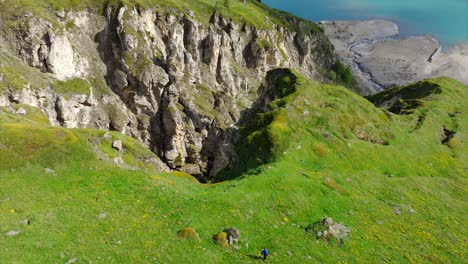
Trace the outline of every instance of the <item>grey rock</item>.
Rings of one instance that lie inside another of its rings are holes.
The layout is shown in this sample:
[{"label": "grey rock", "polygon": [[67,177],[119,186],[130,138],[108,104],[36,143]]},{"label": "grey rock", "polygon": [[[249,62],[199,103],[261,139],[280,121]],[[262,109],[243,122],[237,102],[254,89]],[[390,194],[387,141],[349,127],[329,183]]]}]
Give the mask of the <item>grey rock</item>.
[{"label": "grey rock", "polygon": [[66,14],[65,10],[61,9],[63,10],[57,11],[56,10],[56,15],[60,18],[65,18],[66,16]]},{"label": "grey rock", "polygon": [[77,262],[77,258],[73,258],[71,259],[67,262],[65,263],[68,264],[72,264]]},{"label": "grey rock", "polygon": [[100,220],[106,218],[107,218],[107,213],[102,213],[100,214],[99,214],[97,218]]},{"label": "grey rock", "polygon": [[331,237],[335,238],[340,247],[344,242],[344,238],[349,237],[350,231],[348,227],[341,223],[335,223],[333,219],[328,217],[326,217],[314,223],[307,226],[305,230],[308,232],[313,233],[316,237],[316,239],[322,239],[328,242]]},{"label": "grey rock", "polygon": [[180,168],[180,171],[184,172],[191,175],[197,176],[201,176],[202,174],[201,170],[199,165],[195,164],[187,164]]},{"label": "grey rock", "polygon": [[54,171],[56,170],[51,169],[46,167],[47,168],[44,168],[45,173],[48,174],[52,175],[56,175],[58,174]]},{"label": "grey rock", "polygon": [[11,237],[13,237],[18,235],[22,232],[15,230],[10,230],[12,231],[8,231],[5,235]]},{"label": "grey rock", "polygon": [[117,157],[113,159],[113,163],[116,165],[121,167],[126,165],[126,164],[122,158],[121,157]]},{"label": "grey rock", "polygon": [[240,231],[237,229],[233,227],[231,227],[223,230],[227,235],[228,244],[231,245],[235,243],[238,243],[240,235]]},{"label": "grey rock", "polygon": [[329,132],[326,132],[323,134],[326,139],[328,140],[332,140],[334,136],[333,135],[333,134]]},{"label": "grey rock", "polygon": [[117,141],[113,141],[112,146],[115,149],[119,151],[122,151],[123,149],[123,144],[121,140],[115,140]]},{"label": "grey rock", "polygon": [[19,108],[16,112],[16,114],[25,115],[27,114],[27,111],[23,108]]},{"label": "grey rock", "polygon": [[396,207],[394,208],[394,212],[396,215],[400,215],[401,213],[401,212],[400,208]]}]

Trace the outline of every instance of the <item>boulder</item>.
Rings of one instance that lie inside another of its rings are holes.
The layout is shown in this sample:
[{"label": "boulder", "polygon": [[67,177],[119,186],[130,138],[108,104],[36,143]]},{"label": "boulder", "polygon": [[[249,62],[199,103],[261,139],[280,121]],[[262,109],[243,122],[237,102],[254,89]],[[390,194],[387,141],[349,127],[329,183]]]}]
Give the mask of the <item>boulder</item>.
[{"label": "boulder", "polygon": [[227,235],[228,244],[231,245],[234,243],[238,243],[239,237],[240,237],[240,233],[238,229],[231,227],[230,228],[224,229],[223,232],[225,232]]},{"label": "boulder", "polygon": [[314,223],[307,226],[306,231],[312,233],[316,236],[316,239],[322,239],[328,241],[333,237],[336,241],[340,247],[343,243],[343,239],[348,236],[350,232],[349,228],[344,225],[340,223],[335,223],[332,218],[326,217]]},{"label": "boulder", "polygon": [[55,175],[57,175],[57,173],[52,169],[45,167],[44,170],[46,174]]},{"label": "boulder", "polygon": [[215,243],[221,246],[230,246],[228,245],[235,246],[236,243],[237,245],[240,235],[240,231],[234,227],[230,227],[225,229],[221,232],[213,236],[213,239]]},{"label": "boulder", "polygon": [[27,113],[27,111],[23,108],[19,108],[16,112],[16,114],[22,115],[26,115]]},{"label": "boulder", "polygon": [[119,151],[122,151],[123,149],[123,145],[121,140],[117,140],[113,142],[112,145],[113,148]]},{"label": "boulder", "polygon": [[109,132],[106,132],[103,136],[103,138],[107,139],[111,139],[112,137]]},{"label": "boulder", "polygon": [[77,258],[73,258],[69,260],[66,264],[72,264],[77,262]]},{"label": "boulder", "polygon": [[20,231],[14,230],[10,230],[12,231],[8,231],[6,234],[6,236],[7,236],[11,237],[16,236],[20,234]]},{"label": "boulder", "polygon": [[125,165],[126,164],[122,158],[123,157],[117,157],[113,159],[113,163],[116,165],[121,167]]}]

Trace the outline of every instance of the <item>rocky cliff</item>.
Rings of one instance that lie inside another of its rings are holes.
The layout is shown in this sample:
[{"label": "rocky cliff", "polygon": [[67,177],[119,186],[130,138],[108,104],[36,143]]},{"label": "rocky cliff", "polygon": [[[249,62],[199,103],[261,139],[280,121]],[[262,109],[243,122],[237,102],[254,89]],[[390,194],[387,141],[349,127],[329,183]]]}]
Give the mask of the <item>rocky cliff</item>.
[{"label": "rocky cliff", "polygon": [[115,130],[134,137],[160,156],[161,160],[172,170],[181,170],[196,176],[201,180],[206,180],[215,175],[236,157],[233,138],[242,116],[260,100],[263,79],[270,70],[282,67],[291,68],[308,77],[326,82],[328,73],[334,62],[333,49],[325,35],[298,19],[290,17],[283,26],[269,21],[269,28],[260,28],[222,16],[215,12],[210,14],[209,22],[203,22],[192,11],[143,9],[132,6],[121,5],[106,8],[103,14],[89,10],[77,11],[55,11],[53,19],[47,19],[29,12],[12,18],[2,14],[0,44],[0,106],[18,103],[31,105],[39,108],[47,115],[51,124],[72,128],[84,127]]}]

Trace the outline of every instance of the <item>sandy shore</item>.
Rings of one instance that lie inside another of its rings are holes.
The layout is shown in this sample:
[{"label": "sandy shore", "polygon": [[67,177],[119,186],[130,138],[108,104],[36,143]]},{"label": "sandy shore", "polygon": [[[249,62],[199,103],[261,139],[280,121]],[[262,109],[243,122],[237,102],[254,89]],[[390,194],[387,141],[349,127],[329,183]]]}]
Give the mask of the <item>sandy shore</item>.
[{"label": "sandy shore", "polygon": [[360,85],[362,94],[367,95],[395,85],[402,85],[430,77],[447,76],[468,84],[468,44],[459,45],[447,51],[443,51],[438,40],[431,36],[420,36],[404,38],[399,38],[398,26],[394,22],[379,20],[371,21],[343,21],[321,22],[326,33],[335,47],[337,53],[346,64],[351,67]]}]

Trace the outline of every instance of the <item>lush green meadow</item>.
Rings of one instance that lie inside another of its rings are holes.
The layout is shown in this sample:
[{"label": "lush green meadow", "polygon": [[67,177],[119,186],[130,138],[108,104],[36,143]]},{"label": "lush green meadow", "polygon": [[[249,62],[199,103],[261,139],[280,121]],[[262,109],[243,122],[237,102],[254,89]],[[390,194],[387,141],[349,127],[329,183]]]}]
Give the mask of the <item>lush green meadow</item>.
[{"label": "lush green meadow", "polygon": [[[246,129],[248,144],[258,144],[267,149],[249,154],[257,163],[239,163],[253,167],[235,179],[215,184],[200,184],[189,176],[181,173],[158,173],[142,161],[154,156],[135,141],[117,133],[110,132],[111,139],[104,137],[105,131],[49,127],[46,118],[33,108],[27,108],[28,115],[16,115],[4,107],[0,113],[0,253],[2,263],[64,263],[75,258],[80,263],[256,263],[262,247],[267,246],[271,251],[270,263],[462,263],[466,254],[467,192],[466,187],[467,149],[466,86],[445,78],[431,80],[418,85],[436,84],[440,91],[419,96],[419,105],[404,115],[397,115],[375,107],[371,103],[341,87],[323,85],[298,76],[297,83],[282,79],[282,86],[294,85],[294,90],[271,104],[271,112],[259,114],[272,116]],[[350,227],[351,233],[342,247],[319,240],[304,231],[305,226],[327,216]],[[222,248],[212,242],[213,235],[232,225],[241,231],[239,248]],[[200,234],[201,241],[179,239],[176,234],[183,227],[192,227]],[[441,143],[442,127],[457,132],[445,145]],[[110,147],[113,139],[124,140],[124,153],[118,152]],[[118,168],[110,159],[121,155],[130,168]],[[267,143],[254,138],[258,133],[267,138]],[[21,231],[17,236],[6,236],[10,230]],[[240,152],[248,150],[244,142],[239,148]],[[24,219],[30,220],[29,226],[23,223]],[[56,172],[48,173],[45,167]],[[411,90],[412,86],[401,89]]]}]

